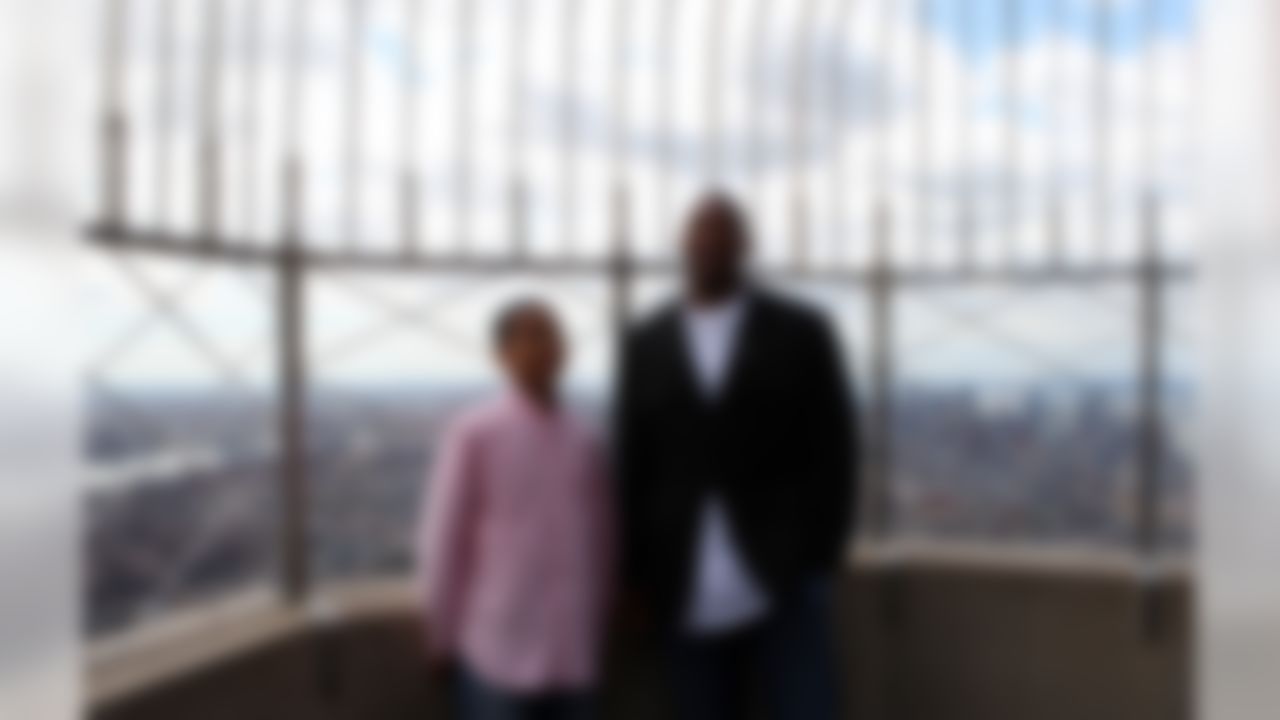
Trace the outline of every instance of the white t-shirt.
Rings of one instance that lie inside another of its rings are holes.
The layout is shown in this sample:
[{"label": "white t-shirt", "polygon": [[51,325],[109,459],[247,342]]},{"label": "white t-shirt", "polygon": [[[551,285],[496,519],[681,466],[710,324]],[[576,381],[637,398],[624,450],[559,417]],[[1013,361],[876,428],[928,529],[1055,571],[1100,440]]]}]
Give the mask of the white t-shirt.
[{"label": "white t-shirt", "polygon": [[[747,567],[733,532],[723,499],[713,492],[704,503],[700,513],[693,580],[686,608],[685,627],[691,633],[705,635],[725,632],[757,620],[768,611],[769,600]],[[699,390],[713,401],[724,389],[745,314],[747,299],[741,295],[714,306],[687,306],[683,313],[684,332]]]}]

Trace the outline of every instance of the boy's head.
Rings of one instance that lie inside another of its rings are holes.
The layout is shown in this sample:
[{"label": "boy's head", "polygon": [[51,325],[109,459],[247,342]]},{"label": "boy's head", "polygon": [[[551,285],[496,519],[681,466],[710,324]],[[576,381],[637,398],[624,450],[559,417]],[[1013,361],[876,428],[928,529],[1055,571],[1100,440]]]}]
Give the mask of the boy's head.
[{"label": "boy's head", "polygon": [[493,338],[496,355],[506,374],[520,389],[545,399],[554,395],[565,356],[564,340],[557,317],[549,305],[537,299],[525,298],[507,304],[497,315],[493,331]]}]

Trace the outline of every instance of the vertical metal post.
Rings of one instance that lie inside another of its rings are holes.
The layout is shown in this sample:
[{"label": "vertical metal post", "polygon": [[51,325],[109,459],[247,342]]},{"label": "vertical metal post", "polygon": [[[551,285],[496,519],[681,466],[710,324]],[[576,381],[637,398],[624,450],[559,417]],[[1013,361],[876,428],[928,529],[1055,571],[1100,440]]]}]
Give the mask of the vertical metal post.
[{"label": "vertical metal post", "polygon": [[579,107],[575,101],[578,76],[577,60],[582,8],[580,0],[562,0],[564,16],[562,22],[563,36],[561,40],[560,71],[566,88],[564,96],[567,101],[562,107],[562,131],[564,136],[561,145],[560,163],[562,202],[562,224],[563,242],[562,251],[566,255],[572,255],[578,246],[577,190],[578,180],[578,157],[574,142],[578,129],[577,118]]},{"label": "vertical metal post", "polygon": [[532,0],[516,0],[513,9],[510,61],[508,76],[509,107],[508,170],[510,182],[509,193],[509,217],[512,246],[517,260],[526,259],[528,254],[527,204],[526,175],[528,171],[524,152],[525,142],[525,101],[524,75],[527,58],[527,29],[529,21],[528,3]]},{"label": "vertical metal post", "polygon": [[281,594],[288,603],[297,604],[305,599],[309,587],[306,429],[305,294],[301,239],[304,176],[299,142],[302,92],[299,74],[301,70],[307,30],[307,0],[293,0],[291,52],[285,87],[284,125],[289,143],[282,162],[281,189],[283,213],[282,246],[277,263],[277,425],[280,447],[279,477],[280,491],[279,538]]},{"label": "vertical metal post", "polygon": [[611,268],[611,317],[616,336],[621,337],[629,325],[631,314],[631,289],[633,274],[628,232],[629,205],[627,193],[621,185],[616,185],[613,199],[614,239]]},{"label": "vertical metal post", "polygon": [[106,228],[117,228],[125,225],[127,212],[126,206],[128,194],[127,161],[128,134],[124,95],[124,51],[128,4],[127,0],[111,0],[106,7],[107,16],[104,23],[106,31],[103,49],[103,104],[101,132],[102,171],[100,177],[101,207],[101,222]]},{"label": "vertical metal post", "polygon": [[[1143,136],[1139,150],[1144,179],[1140,197],[1140,257],[1139,261],[1140,323],[1140,378],[1136,547],[1142,571],[1139,578],[1142,603],[1142,630],[1145,641],[1154,642],[1163,637],[1167,619],[1165,586],[1158,562],[1162,543],[1162,485],[1165,475],[1164,368],[1165,331],[1162,206],[1159,193],[1157,141],[1159,126],[1155,108],[1155,97],[1158,74],[1157,55],[1149,50],[1143,61],[1142,114]],[[1158,10],[1153,3],[1142,12],[1143,31],[1155,30]]]},{"label": "vertical metal post", "polygon": [[[919,204],[916,214],[918,226],[916,247],[919,254],[916,260],[920,267],[927,266],[935,227],[932,198],[936,145],[934,127],[934,114],[936,71],[933,60],[933,44],[928,36],[921,34],[916,41],[915,54],[920,89],[919,93],[916,154],[919,171],[916,196]],[[923,12],[930,15],[935,11],[934,0],[922,0]]]},{"label": "vertical metal post", "polygon": [[629,196],[625,182],[625,161],[629,129],[626,125],[626,111],[630,106],[629,84],[625,80],[628,76],[626,61],[629,50],[628,40],[630,13],[630,0],[619,0],[614,3],[613,29],[614,53],[611,80],[614,94],[611,100],[616,121],[613,143],[613,192],[611,207],[613,241],[611,254],[610,293],[610,319],[616,352],[615,367],[622,367],[625,337],[631,319],[631,291],[632,271],[629,234],[630,224]]},{"label": "vertical metal post", "polygon": [[[1065,204],[1066,200],[1063,196],[1061,189],[1053,189],[1047,210],[1046,226],[1048,250],[1048,264],[1049,268],[1056,271],[1062,269],[1066,258],[1066,242],[1068,230]],[[1056,185],[1059,181],[1053,181]]]},{"label": "vertical metal post", "polygon": [[282,114],[282,123],[284,130],[284,150],[282,158],[280,183],[280,196],[282,211],[282,241],[286,247],[298,243],[302,233],[303,185],[301,130],[304,97],[301,75],[303,67],[308,28],[308,0],[293,0],[290,11],[291,25],[289,56],[284,79]]},{"label": "vertical metal post", "polygon": [[510,204],[510,230],[512,237],[515,259],[522,261],[527,260],[529,253],[529,235],[527,217],[527,192],[526,187],[519,177],[514,177],[511,184],[509,200]]},{"label": "vertical metal post", "polygon": [[677,0],[658,0],[656,41],[665,44],[661,51],[662,71],[654,74],[656,84],[655,97],[657,121],[660,125],[661,148],[660,153],[662,159],[657,199],[660,235],[667,233],[669,228],[674,227],[672,212],[672,176],[675,171],[677,146],[675,139],[675,128],[671,80],[678,71],[674,61],[675,52],[673,46],[679,34],[679,25],[676,21]]},{"label": "vertical metal post", "polygon": [[[893,225],[893,205],[890,192],[891,176],[891,148],[882,140],[882,146],[873,150],[872,175],[876,200],[872,208],[872,243],[869,273],[870,377],[870,406],[867,445],[867,481],[866,524],[871,538],[878,542],[890,540],[894,524],[894,513],[892,488],[894,353],[894,278],[892,245],[895,229]],[[895,617],[900,606],[893,585],[886,593],[886,614]],[[889,2],[880,2],[881,26],[887,30],[891,11]],[[888,32],[881,51],[889,54]]]},{"label": "vertical metal post", "polygon": [[810,142],[810,104],[813,93],[810,84],[812,76],[808,53],[810,49],[809,35],[815,13],[813,0],[804,0],[801,4],[797,30],[793,62],[794,104],[791,115],[793,178],[791,203],[792,225],[792,262],[797,272],[802,272],[808,268],[811,252],[805,175],[811,151]]},{"label": "vertical metal post", "polygon": [[[764,113],[750,112],[747,119],[749,156],[746,160],[748,177],[753,173],[757,176],[752,184],[753,204],[758,215],[763,213],[766,205],[765,183],[764,176],[768,161],[767,141],[763,124]],[[749,45],[749,57],[760,57],[764,53],[766,40],[771,29],[773,3],[768,0],[752,0]]]},{"label": "vertical metal post", "polygon": [[1095,69],[1094,90],[1095,180],[1096,204],[1095,231],[1096,235],[1095,260],[1100,264],[1105,263],[1110,244],[1112,205],[1112,185],[1111,82],[1106,51],[1112,43],[1114,5],[1107,3],[1097,3],[1095,20],[1098,48],[1095,54],[1097,65]]},{"label": "vertical metal post", "polygon": [[890,206],[883,201],[876,206],[872,265],[869,276],[870,304],[870,420],[868,424],[865,511],[865,521],[871,537],[876,540],[888,540],[894,528],[894,512],[892,496],[893,466],[893,398],[895,381],[894,324],[894,303],[895,277],[888,246],[893,232]]},{"label": "vertical metal post", "polygon": [[[628,118],[631,101],[628,66],[628,58],[631,51],[630,42],[631,10],[632,6],[630,0],[615,0],[612,33],[614,48],[610,82],[612,90],[611,103],[614,118],[612,144],[612,172],[618,198],[622,199],[625,192],[623,188],[626,171],[625,161],[627,156],[630,128]],[[626,228],[625,223],[619,227]]]},{"label": "vertical metal post", "polygon": [[[896,523],[893,495],[894,349],[894,273],[889,246],[893,233],[891,206],[882,198],[874,209],[873,252],[869,283],[870,297],[870,420],[868,424],[866,480],[864,494],[866,536],[873,544],[882,548],[890,547]],[[894,635],[901,632],[904,623],[908,590],[901,564],[895,556],[889,555],[880,570],[878,612],[884,639],[879,649],[885,692],[886,710],[891,717],[905,692],[902,659]]]},{"label": "vertical metal post", "polygon": [[297,603],[305,598],[309,586],[307,460],[307,369],[305,357],[306,318],[305,273],[296,242],[290,242],[279,257],[277,273],[278,291],[277,319],[278,379],[278,428],[280,439],[281,521],[280,542],[283,597],[290,603]]},{"label": "vertical metal post", "polygon": [[802,188],[793,188],[791,207],[791,219],[793,246],[792,262],[796,274],[804,274],[809,268],[811,248],[810,243],[810,227],[807,200]]},{"label": "vertical metal post", "polygon": [[[958,262],[960,273],[974,270],[977,239],[979,228],[977,203],[978,193],[974,176],[960,188],[958,234]],[[966,74],[963,86],[963,106],[958,114],[958,132],[960,151],[964,156],[962,161],[963,173],[973,174],[978,165],[975,161],[977,157],[972,107],[975,89],[971,74]],[[968,42],[973,42],[982,22],[976,3],[965,2],[963,13],[963,31]]]},{"label": "vertical metal post", "polygon": [[401,253],[408,257],[416,256],[419,252],[419,244],[421,222],[419,196],[419,184],[416,170],[407,167],[402,170],[400,191],[401,233]]},{"label": "vertical metal post", "polygon": [[260,97],[263,57],[261,49],[262,37],[262,11],[260,3],[252,1],[244,3],[243,31],[245,74],[242,87],[243,114],[244,120],[241,160],[241,223],[243,231],[247,237],[253,238],[258,230],[257,223],[258,194],[261,190],[258,180],[259,123],[258,104]]},{"label": "vertical metal post", "polygon": [[223,0],[206,0],[204,19],[205,24],[200,74],[201,107],[199,148],[197,158],[199,176],[196,185],[198,193],[198,234],[207,244],[217,244],[222,233],[221,219],[222,213],[222,158],[220,130],[223,23]]},{"label": "vertical metal post", "polygon": [[154,216],[151,221],[156,228],[163,229],[167,226],[171,213],[172,184],[170,175],[171,165],[171,135],[174,124],[174,78],[177,64],[176,51],[177,41],[176,2],[158,2],[155,21],[157,26],[155,51],[158,67],[156,82],[157,100],[155,106],[154,126],[156,150],[154,157]]},{"label": "vertical metal post", "polygon": [[[1069,129],[1064,129],[1061,125],[1057,128],[1055,141],[1050,144],[1048,163],[1049,167],[1049,195],[1046,216],[1046,236],[1048,252],[1048,264],[1051,269],[1060,270],[1066,258],[1067,221],[1066,216],[1066,189],[1068,185],[1062,176],[1066,170],[1066,140]],[[1063,86],[1067,77],[1067,54],[1059,43],[1055,43],[1051,69],[1053,80],[1058,86]],[[1065,28],[1068,18],[1067,0],[1052,0],[1051,9],[1053,24]],[[1056,114],[1060,118],[1065,118],[1065,104],[1061,96],[1054,101]]]},{"label": "vertical metal post", "polygon": [[364,77],[363,46],[366,23],[365,0],[347,0],[347,15],[348,31],[344,73],[343,122],[343,195],[343,215],[341,227],[344,235],[343,242],[348,248],[357,249],[360,243],[363,188],[362,178],[363,162]]},{"label": "vertical metal post", "polygon": [[705,33],[706,40],[704,58],[704,111],[705,141],[703,149],[703,172],[706,183],[714,185],[720,183],[720,162],[719,143],[721,131],[721,108],[719,88],[719,72],[723,54],[725,22],[727,15],[723,6],[725,0],[708,0]]},{"label": "vertical metal post", "polygon": [[[890,225],[890,216],[895,205],[893,186],[895,179],[895,168],[892,139],[881,134],[877,146],[870,148],[868,157],[870,178],[871,197],[875,199],[871,207],[871,230],[872,234],[871,263],[873,274],[879,266],[888,267],[892,229]],[[876,51],[883,55],[884,62],[888,62],[895,49],[894,38],[894,15],[896,4],[891,0],[880,0],[876,4],[878,15],[875,19],[878,25],[879,35]]]},{"label": "vertical metal post", "polygon": [[[843,137],[846,131],[845,125],[848,121],[850,107],[848,87],[850,79],[847,75],[843,63],[839,71],[828,74],[829,83],[826,88],[829,95],[830,109],[826,131],[832,149],[833,157],[830,166],[830,188],[827,199],[830,214],[833,224],[834,240],[831,261],[833,265],[841,265],[848,259],[848,247],[851,243],[847,234],[849,201],[846,196],[847,184]],[[844,33],[849,23],[851,0],[839,0],[832,25],[838,33]]]},{"label": "vertical metal post", "polygon": [[1020,182],[1022,155],[1022,125],[1018,118],[1021,73],[1020,72],[1021,55],[1016,50],[1021,37],[1023,18],[1022,0],[1005,0],[1003,23],[1005,39],[1012,51],[1006,53],[1004,72],[1005,147],[1005,162],[1007,166],[1004,188],[1005,236],[1003,265],[1006,270],[1013,270],[1018,263],[1020,232],[1019,218],[1024,195]]},{"label": "vertical metal post", "polygon": [[[1160,541],[1160,485],[1163,478],[1164,450],[1163,405],[1164,315],[1161,212],[1156,175],[1156,152],[1157,119],[1154,113],[1155,62],[1152,58],[1144,61],[1142,118],[1145,131],[1140,151],[1145,179],[1140,201],[1140,315],[1140,416],[1137,543],[1142,558],[1150,558],[1158,552]],[[1144,29],[1151,30],[1155,27],[1154,8],[1144,11]]]},{"label": "vertical metal post", "polygon": [[[878,541],[888,538],[891,526],[891,442],[893,367],[893,311],[892,302],[893,278],[891,245],[894,229],[892,225],[892,202],[890,194],[890,148],[882,141],[880,146],[872,149],[868,160],[874,200],[871,209],[871,254],[868,274],[870,343],[870,363],[869,422],[867,426],[866,483],[864,502],[865,522],[871,538]],[[878,20],[882,28],[887,31],[890,24],[890,3],[883,0],[877,4]],[[883,32],[883,39],[879,50],[887,55],[892,49],[888,42],[889,32]]]},{"label": "vertical metal post", "polygon": [[[615,123],[612,151],[613,193],[611,207],[613,242],[611,284],[611,317],[615,337],[622,338],[629,324],[631,313],[631,285],[632,273],[630,251],[630,210],[625,175],[625,161],[628,137],[626,117],[630,103],[627,64],[629,50],[630,0],[615,0],[613,10],[613,25],[612,30],[614,49],[611,69],[613,94],[611,101]],[[617,345],[621,353],[621,343]]]},{"label": "vertical metal post", "polygon": [[1139,359],[1138,472],[1136,492],[1137,514],[1135,532],[1135,549],[1145,570],[1140,578],[1142,582],[1144,636],[1152,641],[1162,633],[1163,621],[1161,595],[1153,568],[1160,552],[1161,538],[1162,484],[1165,472],[1164,381],[1164,346],[1165,340],[1164,275],[1160,251],[1160,206],[1153,193],[1143,199],[1143,257],[1139,264],[1139,318],[1140,348]]},{"label": "vertical metal post", "polygon": [[422,0],[405,0],[405,13],[406,35],[409,45],[406,54],[401,101],[401,140],[403,156],[400,184],[400,199],[401,252],[406,256],[412,256],[418,253],[420,238],[420,188],[418,172],[419,102],[418,72],[420,60]]},{"label": "vertical metal post", "polygon": [[[1162,208],[1158,189],[1157,118],[1155,111],[1155,90],[1158,74],[1154,52],[1145,58],[1142,94],[1144,132],[1140,150],[1145,182],[1140,199],[1140,325],[1140,394],[1136,542],[1141,565],[1142,625],[1144,639],[1153,643],[1163,636],[1166,623],[1166,593],[1158,562],[1162,543],[1162,485],[1165,474],[1164,375],[1165,327]],[[1147,30],[1154,29],[1157,11],[1153,5],[1144,11],[1143,20]]]},{"label": "vertical metal post", "polygon": [[454,79],[456,89],[455,106],[456,167],[455,230],[455,242],[460,251],[465,252],[472,243],[472,201],[473,127],[473,95],[475,43],[475,16],[478,11],[474,6],[479,0],[459,0],[457,7],[457,22],[456,75]]}]

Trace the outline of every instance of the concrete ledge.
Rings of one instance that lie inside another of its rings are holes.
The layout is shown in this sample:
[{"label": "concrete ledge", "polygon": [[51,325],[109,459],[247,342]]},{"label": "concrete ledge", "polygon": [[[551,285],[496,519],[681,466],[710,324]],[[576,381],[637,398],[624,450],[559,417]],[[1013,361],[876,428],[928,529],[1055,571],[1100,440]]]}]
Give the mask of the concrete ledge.
[{"label": "concrete ledge", "polygon": [[91,709],[112,704],[290,638],[309,635],[336,624],[381,616],[403,617],[412,609],[412,593],[408,580],[385,580],[352,583],[326,588],[324,595],[305,609],[284,606],[269,588],[255,587],[205,605],[185,610],[143,625],[120,636],[105,639],[90,648],[86,682]]},{"label": "concrete ledge", "polygon": [[[868,720],[997,718],[1123,720],[1176,720],[1190,716],[1191,592],[1186,568],[1170,562],[1155,569],[1118,553],[896,543],[891,547],[862,547],[851,552],[851,571],[844,582],[840,621],[852,717]],[[93,647],[88,670],[93,716],[99,720],[197,719],[230,717],[299,718],[439,717],[440,693],[431,693],[424,678],[412,593],[406,580],[329,586],[308,609],[288,609],[262,590],[173,617]],[[615,637],[605,701],[609,717],[664,717],[658,652],[649,638]]]}]

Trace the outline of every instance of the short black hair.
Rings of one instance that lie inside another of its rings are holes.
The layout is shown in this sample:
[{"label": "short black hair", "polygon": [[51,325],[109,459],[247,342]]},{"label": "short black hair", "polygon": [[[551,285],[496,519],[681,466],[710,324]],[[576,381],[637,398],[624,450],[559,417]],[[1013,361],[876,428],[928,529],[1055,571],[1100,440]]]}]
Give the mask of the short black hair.
[{"label": "short black hair", "polygon": [[542,313],[551,318],[555,317],[550,305],[544,301],[535,297],[521,297],[507,302],[500,308],[495,316],[492,326],[492,340],[494,347],[500,349],[505,346],[516,326],[523,317],[531,313]]},{"label": "short black hair", "polygon": [[724,224],[730,232],[742,240],[749,240],[751,233],[750,224],[747,213],[740,202],[726,190],[712,189],[703,194],[694,205],[688,219],[690,226],[710,220]]}]

